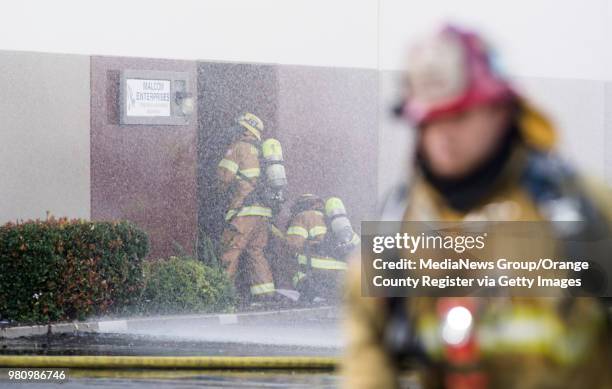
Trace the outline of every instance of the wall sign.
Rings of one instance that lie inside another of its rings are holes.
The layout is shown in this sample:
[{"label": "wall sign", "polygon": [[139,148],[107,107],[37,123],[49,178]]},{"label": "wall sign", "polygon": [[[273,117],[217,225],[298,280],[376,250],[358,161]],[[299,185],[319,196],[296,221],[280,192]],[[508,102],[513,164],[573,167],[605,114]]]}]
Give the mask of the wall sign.
[{"label": "wall sign", "polygon": [[130,78],[126,80],[126,115],[129,117],[139,116],[144,117],[171,117],[170,84],[170,80],[160,80],[134,79]]},{"label": "wall sign", "polygon": [[121,75],[121,80],[119,101],[121,117],[120,124],[170,125],[188,125],[192,113],[185,109],[186,103],[185,99],[193,99],[193,93],[190,89],[189,74],[185,72],[176,72],[124,70]]}]

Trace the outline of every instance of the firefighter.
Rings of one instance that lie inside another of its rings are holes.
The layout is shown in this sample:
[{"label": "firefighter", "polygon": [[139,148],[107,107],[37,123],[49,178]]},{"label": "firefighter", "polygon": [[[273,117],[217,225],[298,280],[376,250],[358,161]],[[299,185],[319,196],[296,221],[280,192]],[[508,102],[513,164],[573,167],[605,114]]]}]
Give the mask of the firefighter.
[{"label": "firefighter", "polygon": [[324,202],[322,198],[312,194],[302,194],[291,208],[291,216],[286,234],[286,243],[291,257],[296,259],[297,270],[293,278],[294,287],[300,292],[300,298],[306,301],[313,302],[336,301],[338,296],[339,281],[344,277],[344,273],[347,267],[345,260],[346,254],[356,247],[359,243],[359,238],[352,228],[346,216],[346,211],[341,200],[336,197],[331,198]]},{"label": "firefighter", "polygon": [[[272,216],[272,210],[263,197],[264,191],[262,187],[264,180],[260,166],[261,144],[261,138],[264,127],[262,120],[251,113],[245,113],[236,120],[238,137],[228,148],[217,169],[222,191],[230,197],[229,209],[226,214],[225,219],[227,224],[222,236],[224,251],[222,257],[222,261],[230,278],[235,282],[240,258],[243,253],[247,273],[250,279],[250,300],[256,302],[260,300],[269,300],[276,290],[269,264],[263,253],[268,241],[269,220]],[[241,289],[236,284],[237,290]]]},{"label": "firefighter", "polygon": [[[549,121],[512,88],[507,78],[499,71],[488,47],[476,34],[453,26],[447,26],[414,47],[409,56],[405,96],[397,112],[417,130],[415,172],[409,185],[401,185],[391,193],[383,207],[381,220],[416,221],[459,221],[478,220],[541,221],[552,227],[554,220],[570,220],[575,216],[592,229],[609,233],[612,223],[612,195],[608,189],[578,175],[560,161],[554,150],[555,133]],[[408,357],[421,362],[420,377],[425,388],[611,388],[610,371],[609,326],[603,301],[592,297],[464,297],[367,298],[361,296],[359,265],[349,271],[347,330],[349,339],[344,368],[346,386],[352,388],[397,388],[401,363]],[[462,335],[458,343],[449,333]]]}]

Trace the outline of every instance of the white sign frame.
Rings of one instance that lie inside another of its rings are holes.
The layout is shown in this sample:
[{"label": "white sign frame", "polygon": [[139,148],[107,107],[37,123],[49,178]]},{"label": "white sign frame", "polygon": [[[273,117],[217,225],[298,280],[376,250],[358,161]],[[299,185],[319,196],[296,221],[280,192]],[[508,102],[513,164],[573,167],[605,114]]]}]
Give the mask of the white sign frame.
[{"label": "white sign frame", "polygon": [[172,117],[171,106],[171,80],[148,79],[134,78],[126,78],[125,83],[125,91],[126,95],[125,106],[127,117]]},{"label": "white sign frame", "polygon": [[[152,71],[147,70],[125,70],[121,72],[119,104],[120,108],[120,124],[125,125],[188,125],[193,115],[184,116],[176,99],[177,93],[187,94],[191,92],[191,85],[189,73],[185,72]],[[167,103],[161,100],[167,97]],[[142,94],[136,98],[135,93]],[[164,96],[167,92],[168,96]]]}]

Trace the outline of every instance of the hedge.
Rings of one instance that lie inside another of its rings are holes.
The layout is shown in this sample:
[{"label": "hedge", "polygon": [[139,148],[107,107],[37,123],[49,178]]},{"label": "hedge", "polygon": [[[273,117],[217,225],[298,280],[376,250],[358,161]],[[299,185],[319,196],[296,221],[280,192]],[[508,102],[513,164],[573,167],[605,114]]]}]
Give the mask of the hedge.
[{"label": "hedge", "polygon": [[64,320],[83,319],[87,316],[114,312],[123,307],[134,304],[140,295],[144,284],[143,275],[143,261],[148,251],[148,238],[144,232],[129,222],[94,222],[51,218],[45,221],[29,221],[15,224],[11,222],[0,227],[0,314],[3,318],[19,322],[42,322]]},{"label": "hedge", "polygon": [[147,262],[145,266],[145,284],[138,310],[144,313],[155,314],[209,312],[226,310],[232,307],[235,302],[235,296],[232,285],[222,269],[205,265],[201,262],[191,258],[170,257],[167,261],[163,259]]}]

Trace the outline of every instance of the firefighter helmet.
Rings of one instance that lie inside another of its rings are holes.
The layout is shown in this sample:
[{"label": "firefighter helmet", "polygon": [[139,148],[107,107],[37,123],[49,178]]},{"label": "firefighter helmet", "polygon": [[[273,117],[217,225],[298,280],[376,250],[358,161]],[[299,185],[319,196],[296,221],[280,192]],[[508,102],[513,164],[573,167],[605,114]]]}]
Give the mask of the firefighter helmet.
[{"label": "firefighter helmet", "polygon": [[507,101],[513,99],[516,95],[511,86],[507,77],[500,70],[498,61],[493,52],[477,34],[451,26],[446,26],[439,32],[415,45],[409,53],[406,83],[406,95],[399,112],[417,126],[421,125],[430,120],[445,114],[460,112],[478,105]]},{"label": "firefighter helmet", "polygon": [[322,198],[313,194],[307,193],[301,195],[294,204],[291,209],[291,214],[293,215],[297,214],[306,210],[314,210],[323,211],[324,203]]},{"label": "firefighter helmet", "polygon": [[243,127],[250,132],[260,140],[261,140],[261,133],[263,132],[264,126],[263,122],[260,118],[253,114],[248,112],[244,112],[241,116],[238,117],[237,122],[239,125]]}]

